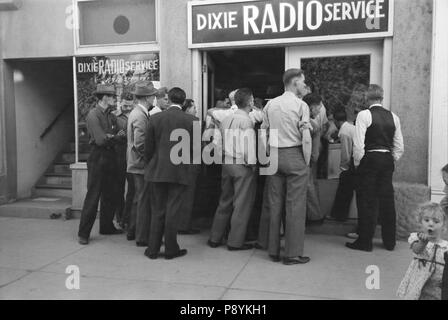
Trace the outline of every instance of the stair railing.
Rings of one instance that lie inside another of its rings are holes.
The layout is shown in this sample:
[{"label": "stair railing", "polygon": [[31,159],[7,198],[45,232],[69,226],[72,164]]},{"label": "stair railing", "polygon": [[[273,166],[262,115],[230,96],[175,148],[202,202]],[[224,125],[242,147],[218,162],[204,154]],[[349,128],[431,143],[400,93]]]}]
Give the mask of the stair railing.
[{"label": "stair railing", "polygon": [[40,136],[41,141],[52,129],[66,111],[70,109],[74,110],[73,109],[74,106],[72,101],[70,101],[57,115],[54,119],[45,129]]}]

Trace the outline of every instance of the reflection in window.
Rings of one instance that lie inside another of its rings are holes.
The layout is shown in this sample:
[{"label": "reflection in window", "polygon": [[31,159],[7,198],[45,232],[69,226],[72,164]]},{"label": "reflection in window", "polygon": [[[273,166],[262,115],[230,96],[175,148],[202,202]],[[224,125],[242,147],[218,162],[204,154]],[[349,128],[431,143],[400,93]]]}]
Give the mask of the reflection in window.
[{"label": "reflection in window", "polygon": [[359,56],[348,56],[301,59],[301,68],[305,71],[306,81],[311,87],[313,91],[319,93],[323,98],[328,114],[339,108],[345,108],[349,119],[354,121],[354,109],[358,103],[364,105],[363,100],[362,89],[369,84],[370,78],[370,55],[361,55]]},{"label": "reflection in window", "polygon": [[79,39],[80,45],[99,45],[150,42],[156,41],[156,23],[155,0],[110,0],[106,1],[94,1],[78,2],[80,17],[80,22]]}]

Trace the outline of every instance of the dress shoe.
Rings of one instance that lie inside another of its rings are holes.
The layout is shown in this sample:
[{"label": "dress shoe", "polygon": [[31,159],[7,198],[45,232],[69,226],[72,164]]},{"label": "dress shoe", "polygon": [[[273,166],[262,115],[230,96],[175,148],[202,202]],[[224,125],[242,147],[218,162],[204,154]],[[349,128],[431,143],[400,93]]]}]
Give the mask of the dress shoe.
[{"label": "dress shoe", "polygon": [[168,260],[176,258],[181,257],[187,254],[187,250],[185,249],[180,249],[176,254],[170,255],[165,254],[165,259]]},{"label": "dress shoe", "polygon": [[190,235],[199,234],[200,232],[200,230],[196,229],[191,229],[187,230],[180,230],[179,229],[178,234],[183,235]]},{"label": "dress shoe", "polygon": [[370,252],[372,251],[372,245],[368,246],[364,245],[361,245],[356,241],[352,243],[348,243],[348,242],[345,244],[347,248],[351,248],[350,249],[363,251]]},{"label": "dress shoe", "polygon": [[212,248],[216,248],[222,245],[221,244],[221,243],[214,242],[210,240],[207,241],[208,246]]},{"label": "dress shoe", "polygon": [[144,255],[148,257],[150,259],[156,259],[160,256],[159,255],[158,253],[153,254],[155,253],[150,253],[148,249],[146,249],[144,253]]},{"label": "dress shoe", "polygon": [[101,235],[112,235],[123,234],[124,232],[125,231],[121,229],[117,229],[115,228],[110,231],[104,232],[100,232]]},{"label": "dress shoe", "polygon": [[280,262],[281,260],[280,256],[278,255],[269,255],[270,259],[274,262]]},{"label": "dress shoe", "polygon": [[138,247],[147,247],[148,245],[148,243],[144,242],[138,242],[137,240],[136,245]]},{"label": "dress shoe", "polygon": [[79,236],[78,243],[82,245],[87,245],[89,243],[89,239],[88,238],[80,237]]},{"label": "dress shoe", "polygon": [[394,251],[395,245],[383,245],[386,250],[390,251]]},{"label": "dress shoe", "polygon": [[350,239],[356,239],[354,240],[358,239],[358,234],[355,232],[349,232],[351,233],[347,233],[345,236]]},{"label": "dress shoe", "polygon": [[240,247],[236,247],[228,246],[227,247],[229,251],[234,251],[249,250],[254,248],[255,247],[251,244],[244,244]]},{"label": "dress shoe", "polygon": [[286,265],[303,264],[307,263],[311,260],[310,259],[309,257],[305,257],[299,256],[300,257],[290,258],[283,258],[283,264]]}]

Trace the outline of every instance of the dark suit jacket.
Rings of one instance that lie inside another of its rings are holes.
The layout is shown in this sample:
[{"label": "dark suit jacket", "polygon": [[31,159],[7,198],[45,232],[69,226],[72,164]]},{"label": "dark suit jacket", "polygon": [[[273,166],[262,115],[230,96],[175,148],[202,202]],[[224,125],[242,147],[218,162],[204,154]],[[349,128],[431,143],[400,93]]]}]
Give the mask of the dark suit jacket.
[{"label": "dark suit jacket", "polygon": [[[195,117],[191,115],[187,114],[177,107],[173,106],[164,111],[151,116],[148,123],[145,145],[145,159],[148,163],[145,168],[145,180],[152,182],[165,182],[189,185],[189,168],[192,162],[193,124]],[[174,129],[185,129],[189,135],[189,141],[182,142],[187,144],[183,150],[189,151],[188,159],[188,163],[174,164],[170,156],[171,151],[174,146],[179,147],[179,141],[170,141],[170,136]]]}]

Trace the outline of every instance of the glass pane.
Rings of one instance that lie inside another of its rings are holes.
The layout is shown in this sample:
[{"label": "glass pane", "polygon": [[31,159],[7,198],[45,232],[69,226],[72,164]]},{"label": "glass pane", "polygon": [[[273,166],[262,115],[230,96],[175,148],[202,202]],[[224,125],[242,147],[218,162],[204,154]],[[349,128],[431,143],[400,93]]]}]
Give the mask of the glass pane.
[{"label": "glass pane", "polygon": [[331,114],[334,110],[345,107],[349,121],[354,121],[354,110],[355,104],[363,103],[362,98],[359,94],[365,86],[368,86],[370,81],[370,55],[361,55],[359,56],[349,56],[316,58],[301,59],[301,68],[305,71],[306,82],[316,92],[322,96],[327,113]]},{"label": "glass pane", "polygon": [[80,22],[80,28],[79,33],[80,45],[99,45],[156,41],[156,23],[155,0],[109,0],[107,1],[95,1],[79,2]]}]

